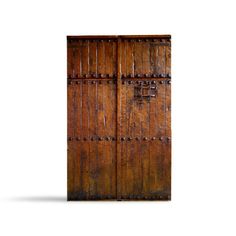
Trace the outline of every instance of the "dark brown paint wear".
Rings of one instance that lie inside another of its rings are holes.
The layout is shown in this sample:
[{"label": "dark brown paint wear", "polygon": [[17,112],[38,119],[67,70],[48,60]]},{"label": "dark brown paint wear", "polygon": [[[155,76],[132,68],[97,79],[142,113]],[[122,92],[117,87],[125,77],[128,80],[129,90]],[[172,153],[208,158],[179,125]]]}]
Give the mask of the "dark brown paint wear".
[{"label": "dark brown paint wear", "polygon": [[68,186],[68,200],[170,200],[171,196],[171,70],[171,44],[169,35],[149,35],[145,36],[67,36],[67,59],[68,87],[67,91],[68,99]]}]

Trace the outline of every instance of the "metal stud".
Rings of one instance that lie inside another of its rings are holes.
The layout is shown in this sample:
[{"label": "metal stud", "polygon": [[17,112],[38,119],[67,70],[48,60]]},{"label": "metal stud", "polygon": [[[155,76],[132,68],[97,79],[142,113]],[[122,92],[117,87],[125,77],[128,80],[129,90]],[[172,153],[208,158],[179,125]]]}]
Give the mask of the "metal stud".
[{"label": "metal stud", "polygon": [[96,84],[96,81],[92,81],[92,84]]},{"label": "metal stud", "polygon": [[164,80],[163,82],[161,79],[160,84],[164,84]]},{"label": "metal stud", "polygon": [[76,81],[76,84],[80,84],[80,82],[78,81]]},{"label": "metal stud", "polygon": [[153,81],[150,83],[155,84],[156,84],[156,81]]},{"label": "metal stud", "polygon": [[125,141],[125,137],[121,137],[121,141]]},{"label": "metal stud", "polygon": [[128,84],[132,84],[132,81],[128,81]]},{"label": "metal stud", "polygon": [[171,74],[168,73],[167,76],[169,78],[171,78]]},{"label": "metal stud", "polygon": [[102,141],[104,139],[101,137],[99,137],[99,141]]},{"label": "metal stud", "polygon": [[163,141],[163,137],[160,137],[159,140],[162,141]]},{"label": "metal stud", "polygon": [[80,141],[80,137],[76,137],[76,141]]},{"label": "metal stud", "polygon": [[72,81],[68,81],[68,84],[71,85],[73,84]]},{"label": "metal stud", "polygon": [[68,137],[68,141],[72,141],[74,139],[72,137]]},{"label": "metal stud", "polygon": [[152,140],[156,140],[156,137],[152,137]]},{"label": "metal stud", "polygon": [[171,139],[171,137],[167,137],[167,140],[170,141]]},{"label": "metal stud", "polygon": [[114,137],[112,137],[112,140],[115,141],[117,139]]},{"label": "metal stud", "polygon": [[139,141],[141,139],[138,137],[136,137],[136,140]]},{"label": "metal stud", "polygon": [[127,140],[130,141],[133,139],[130,137],[128,137]]},{"label": "metal stud", "polygon": [[144,137],[143,140],[145,140],[145,141],[149,139],[146,137]]},{"label": "metal stud", "polygon": [[167,83],[170,84],[171,84],[171,80],[168,80]]},{"label": "metal stud", "polygon": [[110,141],[110,137],[106,137],[106,140],[109,141]]}]

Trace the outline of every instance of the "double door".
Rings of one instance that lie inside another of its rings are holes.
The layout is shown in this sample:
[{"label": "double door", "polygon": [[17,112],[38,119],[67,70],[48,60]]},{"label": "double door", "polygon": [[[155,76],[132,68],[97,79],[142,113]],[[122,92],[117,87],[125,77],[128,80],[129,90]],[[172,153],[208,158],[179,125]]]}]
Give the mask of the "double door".
[{"label": "double door", "polygon": [[68,170],[67,180],[68,200],[169,200],[171,196],[171,129],[170,125],[171,95],[171,47],[170,36],[166,35],[155,36],[68,36],[67,39],[68,107]]}]

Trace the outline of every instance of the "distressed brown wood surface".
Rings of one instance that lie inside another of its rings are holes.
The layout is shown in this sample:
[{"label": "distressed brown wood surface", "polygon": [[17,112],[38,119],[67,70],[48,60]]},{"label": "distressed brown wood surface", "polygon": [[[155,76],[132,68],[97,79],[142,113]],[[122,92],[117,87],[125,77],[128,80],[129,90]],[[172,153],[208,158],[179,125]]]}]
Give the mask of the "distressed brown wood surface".
[{"label": "distressed brown wood surface", "polygon": [[67,58],[68,88],[67,93],[68,113],[68,200],[170,200],[171,196],[171,59],[171,44],[169,35],[149,35],[145,36],[67,36]]}]

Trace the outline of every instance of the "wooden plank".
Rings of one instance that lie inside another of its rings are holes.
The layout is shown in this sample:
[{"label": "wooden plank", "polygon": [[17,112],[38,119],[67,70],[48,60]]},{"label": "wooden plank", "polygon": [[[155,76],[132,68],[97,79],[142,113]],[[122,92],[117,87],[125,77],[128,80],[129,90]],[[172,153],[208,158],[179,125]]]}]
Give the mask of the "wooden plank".
[{"label": "wooden plank", "polygon": [[135,41],[137,42],[134,42],[134,73],[135,75],[140,74],[144,73],[143,72],[142,53],[143,52],[142,49],[142,44],[143,43]]},{"label": "wooden plank", "polygon": [[99,42],[97,48],[97,74],[105,74],[105,47],[104,42]]},{"label": "wooden plank", "polygon": [[74,162],[75,167],[74,172],[74,191],[77,193],[79,193],[83,191],[80,184],[81,182],[80,178],[81,176],[81,165],[80,167],[81,161],[81,142],[78,140],[81,139],[82,133],[82,83],[74,83],[75,93],[75,98],[74,103],[75,101],[74,107],[75,121],[74,130],[75,128],[74,139],[74,147],[75,151]]},{"label": "wooden plank", "polygon": [[83,81],[82,90],[82,139],[81,144],[80,163],[81,170],[80,171],[81,175],[80,179],[81,181],[80,185],[82,190],[79,196],[80,199],[89,199],[90,179],[89,180],[90,166],[90,154],[88,138],[89,134],[89,108],[88,104],[89,88],[89,84],[85,81]]},{"label": "wooden plank", "polygon": [[[166,133],[167,141],[166,145],[165,166],[166,173],[165,177],[166,181],[165,190],[170,196],[171,188],[171,85],[170,80],[168,80],[166,86],[166,110],[165,108],[166,116]],[[169,47],[165,47],[166,56],[165,67],[165,73],[167,74],[171,74],[171,48]]]},{"label": "wooden plank", "polygon": [[[104,83],[101,78],[98,83],[97,92],[98,99],[97,102],[98,109],[97,118],[98,123],[97,130],[97,135],[99,139],[103,138],[105,135],[105,100],[106,98],[104,94]],[[99,171],[99,173],[97,179],[97,185],[98,195],[103,197],[105,193],[104,188],[104,184],[105,178],[103,173],[104,169],[105,157],[105,141],[103,140],[98,140],[97,142],[98,154],[97,159],[98,157],[97,167]],[[97,52],[98,70],[97,74],[105,74],[105,67],[106,59],[105,50],[105,46],[104,42],[98,42]]]},{"label": "wooden plank", "polygon": [[90,165],[89,166],[89,187],[90,197],[94,198],[97,194],[97,177],[98,173],[97,164],[98,160],[97,155],[97,145],[90,139],[96,135],[97,123],[97,108],[96,110],[97,102],[97,83],[94,81],[89,81],[89,87],[87,100],[89,109],[89,132],[88,136],[89,152],[90,159],[89,160]]},{"label": "wooden plank", "polygon": [[74,68],[73,61],[73,48],[69,47],[67,47],[67,77],[71,77],[73,73],[73,66]]},{"label": "wooden plank", "polygon": [[81,44],[81,49],[82,65],[82,75],[85,75],[89,73],[89,41],[83,41]]},{"label": "wooden plank", "polygon": [[88,74],[91,75],[95,75],[96,77],[97,73],[97,42],[91,41],[89,43],[89,67]]},{"label": "wooden plank", "polygon": [[118,46],[117,55],[117,124],[116,122],[117,128],[117,138],[116,136],[117,142],[117,150],[116,169],[117,176],[116,179],[117,180],[116,183],[117,188],[116,191],[116,197],[119,201],[121,198],[121,193],[122,195],[121,188],[121,139],[120,141],[121,133],[121,105],[122,107],[121,98],[121,85],[122,87],[121,80],[121,40],[119,37],[118,39],[117,48]]},{"label": "wooden plank", "polygon": [[76,42],[75,46],[77,47],[73,48],[73,60],[74,68],[73,68],[74,70],[72,76],[75,77],[80,77],[82,76],[81,71],[82,73],[81,68],[82,68],[81,59],[81,42],[79,41],[80,42]]}]

